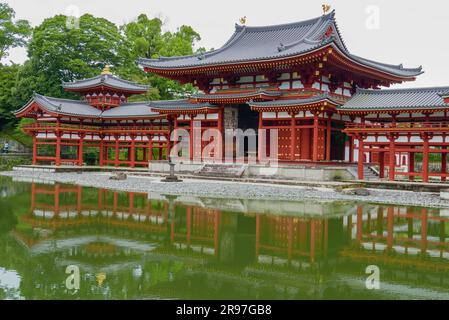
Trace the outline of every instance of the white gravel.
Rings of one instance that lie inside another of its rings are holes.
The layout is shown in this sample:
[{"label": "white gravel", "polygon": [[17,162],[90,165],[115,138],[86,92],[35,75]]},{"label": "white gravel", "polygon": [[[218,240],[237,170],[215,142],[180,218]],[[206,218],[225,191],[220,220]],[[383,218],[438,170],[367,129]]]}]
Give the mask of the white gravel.
[{"label": "white gravel", "polygon": [[101,188],[125,191],[148,192],[153,192],[166,194],[204,196],[218,198],[256,199],[291,200],[313,199],[323,201],[341,200],[404,205],[449,208],[449,202],[440,199],[438,193],[370,189],[370,196],[344,195],[332,189],[297,186],[286,186],[270,184],[234,182],[226,182],[215,180],[199,180],[189,179],[179,183],[166,183],[160,182],[160,178],[128,175],[128,179],[121,181],[109,180],[110,173],[53,173],[18,171],[10,171],[8,172],[0,172],[1,175],[20,178],[53,181],[63,183],[68,183]]}]

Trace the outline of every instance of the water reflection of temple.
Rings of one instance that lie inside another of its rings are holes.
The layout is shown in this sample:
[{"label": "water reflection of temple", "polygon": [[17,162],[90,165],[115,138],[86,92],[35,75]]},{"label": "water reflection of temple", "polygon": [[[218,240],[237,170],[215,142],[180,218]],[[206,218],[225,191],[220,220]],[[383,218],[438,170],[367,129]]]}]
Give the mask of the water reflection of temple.
[{"label": "water reflection of temple", "polygon": [[138,193],[128,193],[58,184],[50,185],[32,184],[31,211],[20,217],[20,222],[32,228],[13,231],[15,235],[35,255],[53,253],[59,250],[64,257],[62,264],[79,263],[87,270],[126,270],[132,265],[142,265],[142,255],[154,261],[178,261],[182,266],[174,271],[173,266],[167,267],[165,281],[157,287],[163,291],[178,281],[187,296],[191,296],[199,286],[213,291],[217,283],[233,283],[233,290],[240,286],[249,292],[259,292],[267,279],[271,279],[268,293],[280,286],[297,297],[308,292],[319,297],[326,297],[329,281],[338,280],[331,288],[340,292],[364,289],[365,267],[371,264],[379,265],[385,271],[386,281],[392,285],[397,294],[413,294],[409,286],[410,279],[424,279],[427,286],[437,292],[447,287],[449,280],[444,273],[449,267],[447,217],[438,209],[413,208],[347,203],[285,202],[218,199]]}]

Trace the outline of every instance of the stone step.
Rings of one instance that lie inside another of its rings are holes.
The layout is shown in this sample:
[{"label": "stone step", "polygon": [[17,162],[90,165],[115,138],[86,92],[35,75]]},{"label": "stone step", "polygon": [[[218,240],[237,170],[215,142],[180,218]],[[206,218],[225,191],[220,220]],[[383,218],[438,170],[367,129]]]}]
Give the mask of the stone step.
[{"label": "stone step", "polygon": [[369,167],[365,166],[364,167],[364,180],[379,180],[379,178],[378,174]]},{"label": "stone step", "polygon": [[232,177],[241,177],[245,171],[246,167],[245,165],[227,164],[205,164],[197,173],[198,175],[205,176],[211,176]]}]

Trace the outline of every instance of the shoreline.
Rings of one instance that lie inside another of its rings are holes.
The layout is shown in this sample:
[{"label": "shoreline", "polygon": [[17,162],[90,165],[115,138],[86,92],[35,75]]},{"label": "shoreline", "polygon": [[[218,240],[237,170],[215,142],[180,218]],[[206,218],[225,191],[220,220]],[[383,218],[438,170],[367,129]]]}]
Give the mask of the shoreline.
[{"label": "shoreline", "polygon": [[295,201],[314,200],[322,202],[347,201],[381,204],[425,207],[434,208],[449,208],[449,201],[441,200],[438,193],[408,191],[385,189],[369,189],[369,195],[363,196],[342,194],[330,188],[272,184],[240,182],[229,182],[217,180],[206,180],[186,179],[182,182],[176,183],[168,183],[160,182],[161,178],[141,176],[129,174],[126,180],[110,180],[111,173],[92,172],[84,173],[58,173],[11,171],[3,171],[0,175],[14,178],[46,181],[79,185],[82,186],[109,189],[127,192],[138,192],[177,195],[188,195],[202,197],[228,199],[241,199],[287,201]]}]

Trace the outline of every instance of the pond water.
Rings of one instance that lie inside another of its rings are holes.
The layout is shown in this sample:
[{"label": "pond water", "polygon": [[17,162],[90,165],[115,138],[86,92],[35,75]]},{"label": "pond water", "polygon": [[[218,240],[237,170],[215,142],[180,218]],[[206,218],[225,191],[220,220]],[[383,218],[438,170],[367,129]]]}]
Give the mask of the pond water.
[{"label": "pond water", "polygon": [[441,209],[366,204],[351,202],[318,202],[256,201],[241,199],[230,200],[156,194],[130,193],[60,184],[18,181],[0,177],[0,299],[281,299],[449,299],[449,211]]}]

